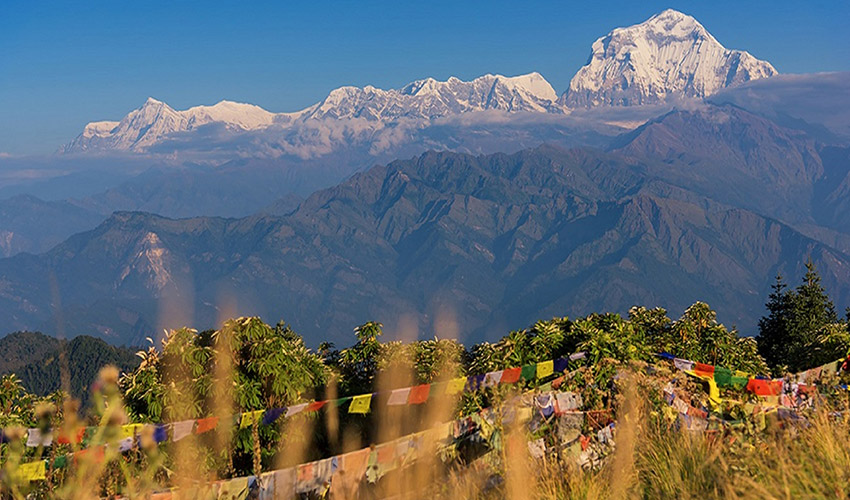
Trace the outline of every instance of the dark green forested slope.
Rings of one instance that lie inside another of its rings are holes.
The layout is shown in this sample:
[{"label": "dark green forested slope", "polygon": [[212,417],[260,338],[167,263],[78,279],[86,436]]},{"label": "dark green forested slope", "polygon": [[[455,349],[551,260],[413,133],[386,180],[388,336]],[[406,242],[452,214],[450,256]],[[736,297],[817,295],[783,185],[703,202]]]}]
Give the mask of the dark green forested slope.
[{"label": "dark green forested slope", "polygon": [[134,349],[112,346],[100,339],[88,336],[79,336],[69,341],[60,340],[37,332],[19,332],[0,339],[0,372],[5,373],[14,372],[21,380],[24,386],[29,392],[40,395],[45,395],[63,388],[63,365],[62,356],[63,350],[67,364],[67,380],[72,395],[85,401],[90,392],[89,388],[96,377],[99,370],[106,365],[115,365],[122,371],[130,371],[138,367],[139,361]]}]

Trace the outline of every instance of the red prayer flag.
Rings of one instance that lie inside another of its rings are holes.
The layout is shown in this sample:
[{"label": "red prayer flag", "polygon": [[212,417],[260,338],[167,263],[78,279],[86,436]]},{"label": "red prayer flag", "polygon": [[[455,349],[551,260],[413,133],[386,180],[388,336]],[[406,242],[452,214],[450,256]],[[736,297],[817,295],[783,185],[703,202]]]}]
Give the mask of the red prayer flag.
[{"label": "red prayer flag", "polygon": [[201,434],[212,430],[217,427],[219,421],[219,417],[208,417],[197,420],[197,425],[195,430],[196,434]]},{"label": "red prayer flag", "polygon": [[781,394],[782,383],[781,379],[776,381],[763,379],[749,379],[747,386],[747,390],[759,396],[775,396]]},{"label": "red prayer flag", "polygon": [[695,363],[693,371],[699,375],[713,376],[715,370],[715,366],[701,363]]},{"label": "red prayer flag", "polygon": [[303,410],[306,412],[316,411],[320,409],[326,405],[328,401],[316,401],[311,403]]},{"label": "red prayer flag", "polygon": [[522,367],[504,369],[501,379],[501,383],[506,384],[510,384],[518,382],[521,375]]},{"label": "red prayer flag", "polygon": [[395,458],[395,453],[396,449],[395,445],[389,444],[385,444],[377,448],[377,462],[383,465],[390,464]]},{"label": "red prayer flag", "polygon": [[62,432],[57,438],[57,444],[77,444],[81,443],[86,431],[86,428],[82,427],[77,429],[75,433],[70,434]]},{"label": "red prayer flag", "polygon": [[426,402],[429,396],[430,390],[430,384],[423,384],[411,388],[408,398],[408,404],[421,404]]}]

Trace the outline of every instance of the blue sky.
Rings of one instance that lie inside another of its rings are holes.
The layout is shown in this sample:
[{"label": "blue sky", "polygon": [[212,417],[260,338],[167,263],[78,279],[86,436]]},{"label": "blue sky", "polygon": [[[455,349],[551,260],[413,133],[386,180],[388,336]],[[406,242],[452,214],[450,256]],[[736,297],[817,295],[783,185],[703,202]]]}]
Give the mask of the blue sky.
[{"label": "blue sky", "polygon": [[96,1],[64,2],[0,1],[0,153],[27,154],[49,153],[78,134],[87,121],[120,118],[151,95],[179,109],[226,99],[254,103],[272,111],[295,111],[317,101],[340,85],[373,85],[389,89],[429,75],[443,80],[451,75],[467,79],[486,73],[518,74],[539,70],[560,93],[589,54],[591,43],[615,27],[635,24],[670,6],[694,16],[726,47],[744,49],[773,63],[781,73],[850,71],[850,4],[845,0],[822,2],[785,1],[577,2],[568,1],[482,2],[447,1],[407,2],[392,1],[158,2]]}]

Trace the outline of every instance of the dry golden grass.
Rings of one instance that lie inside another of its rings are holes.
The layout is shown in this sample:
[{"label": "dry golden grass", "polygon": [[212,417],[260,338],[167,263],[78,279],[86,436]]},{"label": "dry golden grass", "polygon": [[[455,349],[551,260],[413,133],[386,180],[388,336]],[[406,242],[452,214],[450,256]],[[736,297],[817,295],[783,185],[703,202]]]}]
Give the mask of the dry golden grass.
[{"label": "dry golden grass", "polygon": [[[804,425],[768,419],[766,430],[755,433],[748,429],[696,432],[677,429],[659,416],[648,396],[646,376],[624,369],[617,380],[615,408],[617,426],[615,451],[598,467],[584,470],[573,460],[557,454],[538,460],[530,456],[523,424],[498,425],[505,447],[461,466],[447,466],[439,459],[438,442],[434,437],[423,443],[422,458],[396,473],[382,487],[388,496],[409,499],[494,499],[527,500],[667,498],[686,499],[845,499],[850,497],[850,419],[829,415],[824,408],[812,414]],[[91,448],[63,469],[50,472],[48,481],[28,484],[13,473],[25,451],[17,441],[5,446],[1,498],[45,498],[86,500],[119,494],[132,498],[148,498],[164,484],[178,486],[176,498],[210,498],[215,471],[205,469],[202,446],[195,436],[162,447],[155,444],[148,428],[141,435],[141,446],[123,457],[115,448]],[[432,398],[428,405],[417,407],[380,408],[376,414],[379,441],[389,441],[410,432],[410,410],[414,410],[421,425],[452,420],[457,401],[450,398]],[[275,468],[288,467],[311,459],[310,438],[319,419],[303,416],[280,420],[284,438]],[[101,395],[102,419],[92,443],[115,443],[126,417],[111,373],[103,373]],[[340,440],[345,451],[361,448],[364,437],[341,426],[333,404],[324,422],[331,440]],[[412,373],[387,373],[378,387],[390,387],[412,379]],[[216,452],[225,453],[232,430],[223,425],[215,442]],[[78,422],[74,422],[74,408],[68,407],[63,425],[72,433]],[[231,401],[219,402],[222,412],[232,407]],[[328,394],[333,397],[335,389],[332,382]]]}]

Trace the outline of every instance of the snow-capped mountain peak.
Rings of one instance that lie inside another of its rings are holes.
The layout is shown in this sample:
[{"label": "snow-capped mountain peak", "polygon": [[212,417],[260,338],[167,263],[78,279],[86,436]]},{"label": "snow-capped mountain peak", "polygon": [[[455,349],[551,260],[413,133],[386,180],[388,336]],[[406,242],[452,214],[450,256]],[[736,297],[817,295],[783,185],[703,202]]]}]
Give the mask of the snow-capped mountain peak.
[{"label": "snow-capped mountain peak", "polygon": [[624,28],[618,28],[594,42],[589,60],[571,80],[569,89],[562,97],[562,103],[572,107],[586,107],[600,105],[629,105],[657,103],[680,97],[706,97],[723,88],[747,81],[772,76],[778,73],[769,62],[759,60],[744,51],[726,49],[695,18],[669,8],[639,24]]},{"label": "snow-capped mountain peak", "polygon": [[87,125],[82,134],[64,148],[65,153],[96,150],[145,151],[171,134],[188,131],[207,124],[220,123],[237,130],[252,131],[275,125],[282,127],[318,120],[354,119],[383,124],[402,119],[425,122],[454,114],[486,110],[543,112],[562,111],[555,104],[557,95],[551,85],[537,72],[513,77],[488,74],[468,82],[452,77],[445,81],[429,78],[413,82],[399,89],[385,90],[371,86],[362,87],[344,86],[333,90],[321,102],[295,113],[273,113],[254,105],[225,101],[209,106],[197,106],[178,112],[162,101],[150,98],[139,108],[130,112],[119,122],[94,122]]}]

